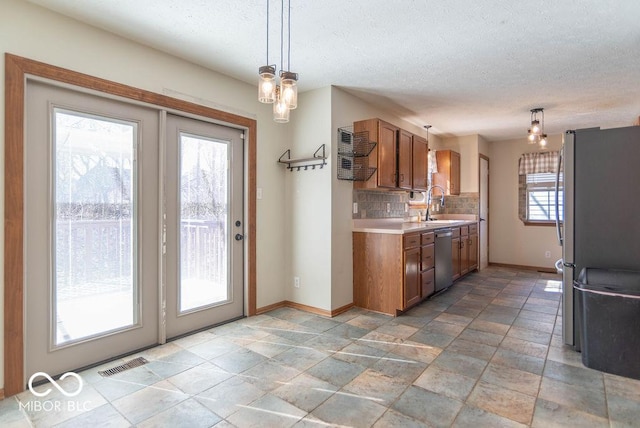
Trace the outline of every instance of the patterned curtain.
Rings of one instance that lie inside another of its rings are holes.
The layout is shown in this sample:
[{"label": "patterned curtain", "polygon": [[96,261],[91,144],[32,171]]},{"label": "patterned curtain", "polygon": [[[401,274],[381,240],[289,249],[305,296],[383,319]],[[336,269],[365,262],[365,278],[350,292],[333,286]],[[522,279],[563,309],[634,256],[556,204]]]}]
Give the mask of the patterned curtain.
[{"label": "patterned curtain", "polygon": [[559,151],[553,151],[549,152],[535,152],[523,154],[519,160],[519,175],[533,174],[536,173],[554,173],[557,171],[557,167],[559,155]]}]

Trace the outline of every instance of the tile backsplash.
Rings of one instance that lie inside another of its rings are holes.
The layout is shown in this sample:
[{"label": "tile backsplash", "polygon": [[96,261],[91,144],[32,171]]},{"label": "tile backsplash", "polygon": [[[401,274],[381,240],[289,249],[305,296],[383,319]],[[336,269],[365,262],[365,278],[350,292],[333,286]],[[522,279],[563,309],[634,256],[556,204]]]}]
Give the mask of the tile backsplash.
[{"label": "tile backsplash", "polygon": [[358,219],[395,218],[405,218],[405,206],[409,200],[408,192],[381,191],[373,190],[353,190],[353,202],[358,203],[358,213],[353,214],[353,219]]},{"label": "tile backsplash", "polygon": [[[403,218],[407,220],[418,215],[420,212],[424,212],[424,205],[409,205],[409,193],[403,191],[353,190],[353,202],[358,203],[358,213],[353,214],[352,219],[373,219],[396,218]],[[432,196],[431,214],[472,214],[477,215],[479,211],[479,197],[478,193],[462,193],[458,196],[446,196],[444,209],[440,207],[441,196]]]}]

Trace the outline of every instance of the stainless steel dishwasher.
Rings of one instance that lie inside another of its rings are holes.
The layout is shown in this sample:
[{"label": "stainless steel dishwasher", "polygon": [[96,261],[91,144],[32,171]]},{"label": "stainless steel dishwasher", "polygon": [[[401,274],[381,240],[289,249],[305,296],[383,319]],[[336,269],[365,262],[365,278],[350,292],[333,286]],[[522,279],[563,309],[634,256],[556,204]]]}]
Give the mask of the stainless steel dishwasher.
[{"label": "stainless steel dishwasher", "polygon": [[452,229],[440,229],[435,231],[435,292],[440,291],[452,285],[453,281],[452,280]]}]

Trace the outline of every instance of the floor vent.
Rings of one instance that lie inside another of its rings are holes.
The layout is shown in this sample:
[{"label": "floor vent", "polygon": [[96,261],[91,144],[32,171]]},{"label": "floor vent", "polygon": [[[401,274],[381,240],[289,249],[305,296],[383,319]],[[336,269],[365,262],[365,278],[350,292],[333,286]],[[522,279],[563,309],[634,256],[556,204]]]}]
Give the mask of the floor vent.
[{"label": "floor vent", "polygon": [[99,374],[104,377],[108,377],[127,370],[133,368],[144,365],[149,362],[143,357],[139,357],[128,362],[118,366],[102,371],[98,371]]}]

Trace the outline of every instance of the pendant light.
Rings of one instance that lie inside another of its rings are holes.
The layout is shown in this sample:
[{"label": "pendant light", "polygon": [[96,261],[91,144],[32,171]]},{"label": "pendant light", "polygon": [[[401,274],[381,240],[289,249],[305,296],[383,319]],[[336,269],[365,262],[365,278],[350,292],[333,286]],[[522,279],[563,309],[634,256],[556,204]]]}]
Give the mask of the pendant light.
[{"label": "pendant light", "polygon": [[285,123],[289,121],[290,113],[290,109],[286,103],[284,98],[281,94],[281,89],[279,86],[276,90],[276,100],[273,105],[273,118],[275,122],[281,123]]},{"label": "pendant light", "polygon": [[[273,111],[274,117],[274,121],[281,123],[285,123],[289,121],[289,111],[293,109],[297,108],[297,86],[298,74],[284,69],[284,0],[281,0],[281,13],[280,56],[281,60],[279,78],[280,80],[279,85],[276,79],[276,65],[265,65],[259,68],[258,100],[263,103],[270,103],[274,104]],[[291,0],[288,0],[287,31],[288,42],[287,45],[287,67],[290,68],[291,10]],[[267,64],[269,63],[269,0],[267,0]]]},{"label": "pendant light", "polygon": [[[544,132],[544,108],[535,108],[530,110],[531,112],[531,124],[528,130],[528,140],[529,144],[539,144],[540,147],[543,148],[547,145],[547,136]],[[538,119],[538,115],[540,115],[540,119]]]}]

